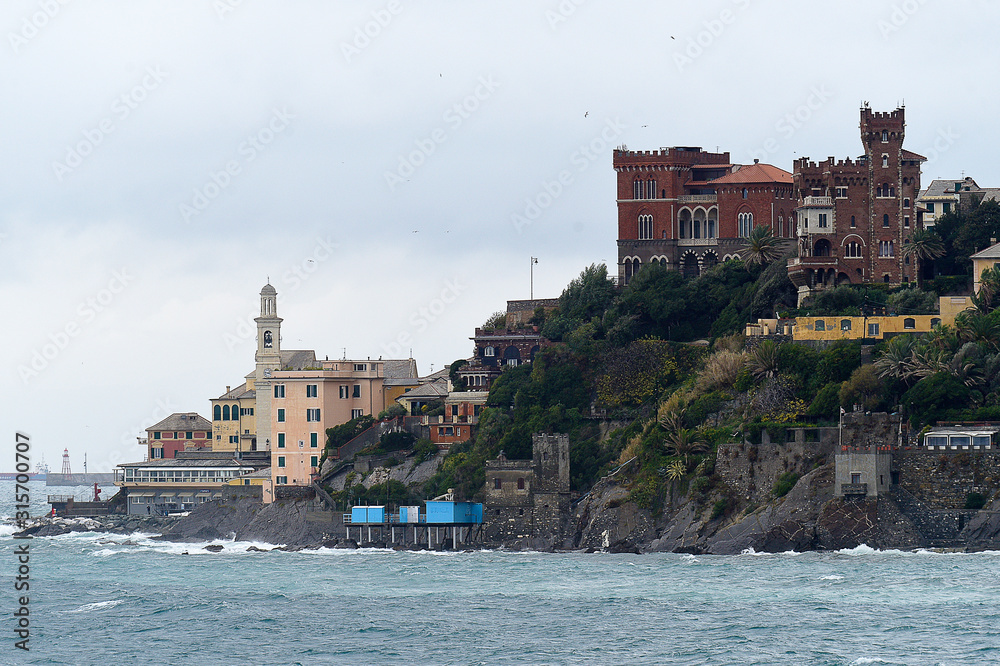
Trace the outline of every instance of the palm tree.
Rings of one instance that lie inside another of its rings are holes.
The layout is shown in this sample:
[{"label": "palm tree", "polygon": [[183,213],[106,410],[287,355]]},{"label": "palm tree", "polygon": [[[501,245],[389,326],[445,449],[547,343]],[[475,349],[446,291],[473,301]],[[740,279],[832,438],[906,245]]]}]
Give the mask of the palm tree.
[{"label": "palm tree", "polygon": [[740,251],[740,256],[748,265],[765,265],[779,258],[782,254],[782,240],[773,236],[769,228],[758,226],[753,228],[747,238],[747,246]]},{"label": "palm tree", "polygon": [[914,347],[914,338],[910,335],[898,335],[893,337],[888,341],[882,355],[873,363],[880,378],[891,378],[904,380],[911,376],[912,370],[911,364]]},{"label": "palm tree", "polygon": [[667,434],[664,443],[668,454],[678,456],[683,459],[683,463],[686,469],[690,455],[695,454],[708,452],[708,445],[703,436],[700,430],[681,427]]},{"label": "palm tree", "polygon": [[994,266],[983,271],[980,278],[980,283],[978,291],[972,297],[972,302],[975,308],[984,314],[988,314],[998,307],[1000,307],[1000,267]]},{"label": "palm tree", "polygon": [[918,229],[911,234],[910,238],[905,241],[902,248],[903,257],[912,257],[914,262],[917,287],[920,288],[923,262],[937,258],[945,254],[945,248],[941,239],[933,231]]},{"label": "palm tree", "polygon": [[778,371],[778,345],[770,340],[765,340],[751,350],[746,361],[747,368],[751,371],[755,378],[760,379],[774,377]]}]

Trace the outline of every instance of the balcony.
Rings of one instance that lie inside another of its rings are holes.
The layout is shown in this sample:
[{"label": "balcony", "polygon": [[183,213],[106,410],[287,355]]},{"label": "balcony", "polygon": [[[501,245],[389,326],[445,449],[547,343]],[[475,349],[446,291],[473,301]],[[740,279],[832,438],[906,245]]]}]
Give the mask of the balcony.
[{"label": "balcony", "polygon": [[677,239],[678,246],[688,247],[689,246],[714,246],[718,245],[718,238],[695,238],[693,239]]},{"label": "balcony", "polygon": [[841,485],[841,494],[845,496],[866,496],[868,493],[868,483],[846,483]]},{"label": "balcony", "polygon": [[803,201],[802,207],[832,207],[833,203],[831,197],[825,196],[806,196]]},{"label": "balcony", "polygon": [[703,203],[717,203],[717,195],[713,194],[706,195],[679,195],[676,201],[680,204]]}]

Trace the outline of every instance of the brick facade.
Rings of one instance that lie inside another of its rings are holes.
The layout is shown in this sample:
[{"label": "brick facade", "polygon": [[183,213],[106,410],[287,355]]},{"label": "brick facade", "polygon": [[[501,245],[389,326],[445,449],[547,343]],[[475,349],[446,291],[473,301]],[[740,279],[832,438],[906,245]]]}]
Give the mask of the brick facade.
[{"label": "brick facade", "polygon": [[792,175],[769,164],[732,165],[728,153],[708,153],[697,147],[676,147],[652,151],[615,150],[613,160],[617,178],[618,228],[618,275],[620,284],[626,284],[641,267],[656,262],[694,277],[719,262],[737,256],[745,244],[744,238],[754,226],[768,226],[777,237],[793,239],[795,232],[793,223]]},{"label": "brick facade", "polygon": [[915,279],[915,267],[903,256],[902,249],[911,232],[922,227],[922,221],[917,213],[916,200],[920,190],[920,165],[925,158],[902,148],[905,131],[904,108],[884,113],[874,112],[866,106],[860,109],[860,133],[865,153],[856,160],[836,160],[832,157],[818,163],[802,157],[794,162],[794,189],[798,201],[797,216],[798,257],[789,261],[789,277],[799,288],[800,302],[814,290],[840,284],[880,282],[897,285]]}]

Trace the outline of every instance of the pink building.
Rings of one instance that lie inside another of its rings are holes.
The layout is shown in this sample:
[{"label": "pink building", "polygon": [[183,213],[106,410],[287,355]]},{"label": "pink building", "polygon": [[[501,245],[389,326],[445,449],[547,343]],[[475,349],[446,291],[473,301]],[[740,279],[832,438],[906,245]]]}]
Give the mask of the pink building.
[{"label": "pink building", "polygon": [[270,443],[272,465],[271,472],[274,485],[307,486],[319,471],[319,464],[325,444],[327,429],[363,415],[376,415],[385,408],[387,388],[382,385],[385,375],[385,361],[326,360],[320,362],[321,368],[290,371],[273,371],[271,381],[271,432],[274,439]]}]

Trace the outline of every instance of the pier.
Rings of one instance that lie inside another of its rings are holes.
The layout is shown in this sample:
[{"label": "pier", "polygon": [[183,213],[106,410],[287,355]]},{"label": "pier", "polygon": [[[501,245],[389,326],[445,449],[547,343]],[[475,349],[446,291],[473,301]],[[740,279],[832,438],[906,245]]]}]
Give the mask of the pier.
[{"label": "pier", "polygon": [[[343,516],[347,539],[352,538],[352,528],[357,527],[357,543],[361,545],[377,543],[397,545],[397,534],[399,538],[398,545],[412,544],[417,545],[425,544],[428,549],[443,548],[450,535],[451,547],[457,549],[460,543],[468,545],[482,542],[483,514],[483,505],[478,503],[446,501],[426,501],[426,511],[421,513],[418,506],[400,507],[398,513],[388,513],[385,506],[356,506],[348,513]],[[406,538],[411,531],[412,542]]]}]

